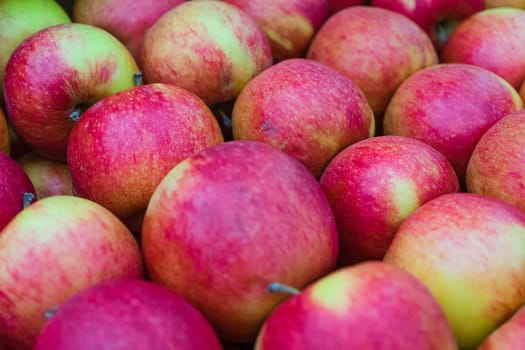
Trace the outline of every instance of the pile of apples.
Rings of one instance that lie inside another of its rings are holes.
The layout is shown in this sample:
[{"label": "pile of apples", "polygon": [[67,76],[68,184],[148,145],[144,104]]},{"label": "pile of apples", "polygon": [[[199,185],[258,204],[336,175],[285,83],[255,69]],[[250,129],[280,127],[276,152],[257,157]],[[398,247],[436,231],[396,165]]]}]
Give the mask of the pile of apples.
[{"label": "pile of apples", "polygon": [[1,0],[0,5],[0,283],[0,350],[25,349],[252,349],[256,350],[383,349],[525,349],[525,0],[371,0],[190,0]]}]

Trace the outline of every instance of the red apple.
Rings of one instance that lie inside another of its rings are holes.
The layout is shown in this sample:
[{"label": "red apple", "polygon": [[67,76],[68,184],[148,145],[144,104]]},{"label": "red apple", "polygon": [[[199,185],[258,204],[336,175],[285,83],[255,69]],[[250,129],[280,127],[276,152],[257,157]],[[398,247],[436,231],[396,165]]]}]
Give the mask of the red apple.
[{"label": "red apple", "polygon": [[101,29],[85,24],[74,23],[52,26],[37,32],[22,43],[15,51],[8,62],[5,73],[4,89],[7,114],[19,136],[32,147],[36,153],[58,160],[65,160],[66,149],[70,130],[81,109],[97,101],[103,97],[134,86],[134,75],[138,69],[133,58],[126,48],[113,36]]},{"label": "red apple", "polygon": [[409,216],[399,227],[390,246],[385,255],[384,261],[410,272],[428,288],[437,300],[448,319],[454,331],[461,349],[474,349],[495,329],[513,314],[525,301],[525,213],[514,206],[497,199],[482,195],[466,193],[455,193],[442,195],[426,203]]},{"label": "red apple", "polygon": [[442,64],[421,70],[410,77],[398,88],[385,113],[383,129],[385,134],[413,137],[429,144],[445,155],[455,169],[461,184],[464,184],[467,165],[473,150],[482,135],[497,121],[509,113],[523,108],[523,102],[515,89],[497,75],[483,68],[465,64]]},{"label": "red apple", "polygon": [[315,61],[297,58],[285,60],[267,69],[249,82],[235,101],[232,116],[233,139],[253,140],[263,142],[273,146],[298,159],[318,178],[332,157],[347,146],[360,140],[373,136],[375,131],[374,115],[365,97],[356,84],[339,72]]},{"label": "red apple", "polygon": [[328,16],[328,0],[222,0],[240,8],[254,18],[264,31],[268,38],[272,49],[272,53],[275,63],[290,58],[303,57],[310,42],[317,31]]},{"label": "red apple", "polygon": [[407,272],[381,262],[363,262],[350,267],[341,268],[312,283],[308,287],[279,306],[266,320],[258,336],[255,350],[294,349],[308,350],[329,349],[385,349],[400,350],[405,349],[452,350],[457,349],[455,338],[445,317],[438,304],[426,288],[416,279]]},{"label": "red apple", "polygon": [[515,89],[519,89],[525,78],[525,10],[514,8],[496,8],[478,12],[462,22],[450,36],[441,53],[441,61],[445,63],[462,63],[475,65],[489,70],[497,74],[511,84]]},{"label": "red apple", "polygon": [[522,306],[510,319],[506,321],[488,336],[476,350],[512,350],[525,348],[525,306]]},{"label": "red apple", "polygon": [[321,185],[329,200],[337,222],[340,241],[340,250],[339,261],[344,265],[350,265],[360,261],[374,259],[378,260],[382,259],[392,240],[400,224],[419,207],[428,201],[442,194],[459,191],[459,183],[453,168],[442,154],[424,142],[412,138],[397,136],[379,136],[359,142],[344,149],[329,163],[320,180]]},{"label": "red apple", "polygon": [[328,0],[329,8],[329,14],[331,15],[343,9],[351,6],[360,5],[365,3],[368,1],[362,0]]},{"label": "red apple", "polygon": [[180,161],[210,146],[223,142],[223,137],[219,126],[213,114],[205,103],[191,92],[179,87],[167,84],[148,84],[116,93],[103,99],[86,110],[71,132],[67,150],[67,159],[71,174],[75,194],[92,200],[107,208],[120,218],[127,218],[145,209],[154,190],[165,175]]},{"label": "red apple", "polygon": [[112,279],[98,284],[78,293],[61,305],[39,336],[33,350],[69,350],[73,349],[96,350],[111,348],[142,350],[222,350],[221,345],[211,325],[191,304],[174,292],[158,284],[137,279]]},{"label": "red apple", "polygon": [[145,81],[151,83],[157,82],[174,84],[190,90],[204,100],[207,104],[212,105],[234,99],[249,80],[273,63],[269,41],[255,20],[245,12],[233,5],[217,1],[205,0],[185,2],[166,12],[146,33],[140,59],[144,73]]},{"label": "red apple", "polygon": [[3,230],[0,235],[0,346],[12,347],[16,349],[30,349],[46,321],[44,313],[59,305],[77,292],[105,280],[118,277],[141,278],[143,274],[141,254],[135,239],[121,221],[102,206],[83,198],[71,196],[52,196],[35,202],[18,214]]},{"label": "red apple", "polygon": [[223,341],[252,343],[266,316],[287,296],[266,294],[266,288],[271,281],[280,281],[300,288],[334,269],[338,251],[337,228],[328,202],[315,178],[301,163],[283,152],[263,143],[252,141],[231,141],[208,148],[181,162],[171,170],[156,189],[146,211],[142,233],[142,249],[147,269],[153,281],[165,285],[179,293],[199,309],[212,323]]},{"label": "red apple", "polygon": [[76,22],[90,24],[106,30],[111,33],[123,43],[138,62],[145,33],[165,12],[186,0],[158,0],[154,1],[144,0],[76,0],[73,6],[73,20]]},{"label": "red apple", "polygon": [[364,93],[376,116],[379,126],[381,117],[392,95],[402,81],[418,70],[438,63],[437,54],[427,34],[411,20],[404,16],[395,12],[375,7],[357,6],[352,6],[338,12],[330,17],[323,25],[313,39],[308,52],[307,57],[334,68],[353,80]]}]

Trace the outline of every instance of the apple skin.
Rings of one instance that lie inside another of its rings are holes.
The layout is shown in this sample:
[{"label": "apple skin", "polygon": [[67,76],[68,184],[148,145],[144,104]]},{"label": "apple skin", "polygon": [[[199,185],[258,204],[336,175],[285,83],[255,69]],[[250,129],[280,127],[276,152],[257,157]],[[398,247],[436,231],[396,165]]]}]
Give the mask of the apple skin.
[{"label": "apple skin", "polygon": [[363,0],[328,0],[329,8],[329,15],[332,15],[337,12],[348,7],[357,5],[361,5],[365,3],[367,1]]},{"label": "apple skin", "polygon": [[445,155],[456,171],[460,184],[464,187],[466,168],[474,148],[484,132],[505,115],[523,108],[523,103],[517,91],[503,79],[486,69],[471,65],[450,63],[438,65],[421,70],[410,77],[399,87],[392,98],[384,116],[383,132],[387,135],[397,135],[415,138],[427,143]]},{"label": "apple skin", "polygon": [[497,74],[511,84],[515,89],[519,89],[525,78],[525,33],[525,10],[514,8],[495,8],[478,12],[461,23],[453,32],[442,49],[441,56],[441,63],[462,63],[475,65],[489,70]]},{"label": "apple skin", "polygon": [[67,160],[71,173],[74,193],[99,203],[123,220],[145,210],[153,192],[164,176],[180,161],[210,146],[223,142],[223,137],[218,123],[208,106],[194,94],[182,88],[168,84],[148,84],[116,93],[101,100],[85,111],[80,119],[72,128],[67,149]]},{"label": "apple skin", "polygon": [[4,91],[7,115],[18,135],[31,146],[32,150],[41,155],[57,160],[65,160],[68,137],[74,122],[68,117],[75,108],[92,104],[106,96],[134,86],[134,75],[138,70],[136,63],[127,49],[114,37],[104,30],[88,25],[76,23],[70,23],[49,27],[34,34],[17,47],[7,64],[4,82]]},{"label": "apple skin", "polygon": [[272,54],[268,39],[255,20],[245,12],[233,5],[218,1],[205,0],[203,1],[187,1],[166,12],[146,33],[140,57],[145,81],[149,83],[170,83],[188,89],[204,100],[208,105],[212,105],[233,100],[249,80],[272,64]]},{"label": "apple skin", "polygon": [[249,82],[235,101],[232,116],[233,137],[237,140],[252,140],[266,143],[281,150],[299,160],[311,171],[314,176],[319,177],[330,160],[345,147],[360,140],[374,136],[375,130],[375,122],[373,113],[363,93],[350,79],[332,68],[312,60],[297,58],[283,61],[265,70]]},{"label": "apple skin", "polygon": [[399,136],[378,136],[354,144],[341,151],[328,165],[320,179],[320,183],[331,205],[338,227],[340,246],[339,261],[341,265],[349,265],[366,260],[381,260],[389,246],[400,224],[421,205],[442,194],[460,191],[459,183],[454,169],[442,154],[424,142],[411,138]]},{"label": "apple skin", "polygon": [[11,142],[9,130],[9,127],[6,116],[2,108],[0,106],[0,152],[2,152],[8,155],[10,154],[11,148]]},{"label": "apple skin", "polygon": [[485,7],[487,8],[508,7],[512,7],[516,8],[525,9],[525,0],[485,0]]},{"label": "apple skin", "polygon": [[476,350],[512,350],[525,348],[525,306],[522,306],[510,319],[506,321],[488,336]]},{"label": "apple skin", "polygon": [[408,349],[418,349],[453,350],[457,349],[456,341],[449,325],[441,309],[428,290],[416,279],[407,272],[379,261],[367,261],[351,266],[340,268],[314,282],[297,295],[284,302],[269,316],[258,335],[255,350],[294,349],[310,350],[325,349]]},{"label": "apple skin", "polygon": [[73,6],[73,21],[93,25],[108,31],[116,37],[123,43],[138,62],[145,33],[163,14],[172,8],[184,2],[186,0],[158,0],[154,1],[144,0],[76,0]]},{"label": "apple skin", "polygon": [[272,51],[274,62],[279,62],[286,59],[292,58],[303,57],[314,35],[328,16],[328,0],[222,0],[238,7],[254,18],[268,37]]},{"label": "apple skin", "polygon": [[272,281],[280,281],[300,288],[335,268],[338,250],[337,228],[329,204],[316,179],[302,164],[290,156],[266,144],[254,141],[231,141],[208,148],[181,162],[170,171],[156,189],[147,208],[142,229],[142,250],[146,266],[152,281],[163,284],[182,295],[200,310],[214,326],[223,342],[252,343],[265,318],[287,296],[283,295],[268,295],[266,288]]},{"label": "apple skin", "polygon": [[467,193],[455,193],[442,195],[426,203],[418,209],[401,224],[384,258],[385,262],[401,268],[411,273],[429,289],[436,299],[447,317],[458,340],[460,348],[475,348],[495,329],[512,315],[525,301],[525,213],[512,205],[497,199],[483,195]]},{"label": "apple skin", "polygon": [[0,345],[21,349],[30,349],[46,322],[44,313],[57,306],[81,290],[105,280],[120,277],[143,278],[142,258],[136,240],[120,220],[105,208],[89,200],[72,196],[51,196],[37,201],[19,213],[3,230],[0,235]]},{"label": "apple skin", "polygon": [[307,58],[323,63],[341,72],[356,83],[365,95],[376,117],[377,125],[381,126],[380,119],[392,95],[401,82],[418,70],[438,63],[437,54],[428,35],[410,19],[398,13],[380,8],[363,6],[351,6],[329,17],[313,38],[307,54]]},{"label": "apple skin", "polygon": [[100,283],[76,294],[60,306],[38,337],[33,350],[68,350],[72,349],[97,350],[109,347],[113,348],[143,350],[222,350],[221,344],[211,325],[191,304],[174,292],[158,284],[143,280],[118,278]]}]

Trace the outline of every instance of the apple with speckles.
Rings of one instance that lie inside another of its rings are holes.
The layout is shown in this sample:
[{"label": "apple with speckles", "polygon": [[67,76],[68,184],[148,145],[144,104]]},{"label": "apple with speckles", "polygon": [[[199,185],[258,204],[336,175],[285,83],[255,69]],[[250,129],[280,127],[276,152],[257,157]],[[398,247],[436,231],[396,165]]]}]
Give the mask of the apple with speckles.
[{"label": "apple with speckles", "polygon": [[4,92],[7,115],[18,135],[38,154],[57,160],[65,160],[67,143],[71,128],[83,109],[108,95],[135,86],[134,74],[139,70],[135,61],[127,49],[113,36],[107,32],[94,26],[77,23],[69,23],[52,26],[35,33],[18,46],[7,63],[4,80]]},{"label": "apple with speckles", "polygon": [[255,350],[293,349],[309,350],[328,349],[379,349],[402,350],[408,349],[453,350],[457,349],[456,341],[445,316],[434,298],[422,283],[405,271],[379,261],[374,261],[341,268],[321,278],[282,304],[268,317],[258,335]]},{"label": "apple with speckles", "polygon": [[340,241],[340,251],[339,260],[341,265],[349,265],[366,260],[381,260],[389,246],[400,224],[421,205],[442,194],[460,191],[459,183],[454,169],[442,154],[424,142],[411,138],[399,136],[378,136],[354,144],[344,149],[329,163],[320,180],[321,185],[329,200],[337,222]]},{"label": "apple with speckles", "polygon": [[283,61],[272,66],[250,81],[242,91],[234,103],[232,115],[233,138],[237,140],[252,140],[266,143],[279,149],[299,160],[318,178],[328,163],[336,154],[349,145],[375,135],[375,122],[373,113],[364,95],[354,82],[336,70],[315,61],[301,58],[296,58]]},{"label": "apple with speckles", "polygon": [[525,348],[525,306],[522,306],[510,319],[506,321],[490,334],[481,344],[476,350],[513,350]]},{"label": "apple with speckles", "polygon": [[525,302],[525,212],[506,202],[487,196],[469,193],[453,193],[439,196],[420,207],[401,224],[384,258],[385,262],[408,271],[421,281],[430,291],[436,299],[447,317],[461,348],[470,349],[475,348],[493,331],[516,312]]}]

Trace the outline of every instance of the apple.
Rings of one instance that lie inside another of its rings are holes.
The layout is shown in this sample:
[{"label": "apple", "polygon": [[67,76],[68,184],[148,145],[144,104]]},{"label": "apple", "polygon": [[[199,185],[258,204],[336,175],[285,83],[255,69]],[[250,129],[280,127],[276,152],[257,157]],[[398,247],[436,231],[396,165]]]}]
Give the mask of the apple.
[{"label": "apple", "polygon": [[391,100],[385,113],[383,128],[385,134],[412,137],[427,143],[445,155],[454,168],[463,187],[467,165],[474,148],[484,132],[505,115],[523,108],[523,102],[515,89],[499,76],[483,68],[471,65],[449,63],[426,68],[410,76],[397,90]]},{"label": "apple", "polygon": [[448,40],[451,34],[457,26],[474,14],[481,11],[485,8],[484,0],[435,0],[415,1],[393,0],[371,0],[369,5],[388,9],[397,12],[406,16],[416,23],[429,35],[438,51],[440,51],[443,46]]},{"label": "apple", "polygon": [[454,169],[442,154],[424,142],[411,138],[399,136],[379,136],[358,142],[344,149],[334,157],[323,172],[320,183],[330,202],[338,227],[340,246],[339,260],[341,265],[349,265],[366,260],[381,260],[389,246],[400,224],[423,204],[442,194],[460,191],[459,183]]},{"label": "apple", "polygon": [[488,336],[481,344],[478,348],[478,350],[512,350],[525,348],[525,306],[522,306],[510,319],[506,321]]},{"label": "apple", "polygon": [[367,1],[363,0],[328,0],[329,8],[329,15],[332,15],[337,12],[348,7],[357,5],[361,5],[367,3]]},{"label": "apple", "polygon": [[401,82],[420,69],[437,64],[438,60],[437,54],[429,37],[423,30],[407,17],[392,11],[376,7],[358,6],[352,6],[338,12],[327,19],[314,37],[308,50],[307,57],[336,69],[355,82],[365,95],[375,114],[377,125],[381,126],[382,115],[391,97]]},{"label": "apple", "polygon": [[95,350],[113,348],[143,350],[222,350],[221,345],[210,323],[191,304],[174,292],[158,284],[143,280],[121,278],[103,282],[79,292],[61,305],[40,334],[33,348],[35,350],[68,350],[72,349]]},{"label": "apple", "polygon": [[134,75],[138,70],[136,63],[127,49],[114,37],[107,32],[94,26],[76,23],[54,25],[33,34],[16,49],[9,60],[5,71],[4,90],[7,115],[18,135],[31,146],[32,150],[38,154],[57,160],[65,160],[68,137],[74,121],[83,109],[106,96],[134,86]]},{"label": "apple", "polygon": [[223,142],[221,130],[212,112],[202,100],[192,93],[182,88],[169,84],[158,83],[140,86],[116,93],[101,100],[86,110],[71,130],[67,151],[67,161],[71,174],[74,193],[99,203],[111,211],[121,219],[126,219],[146,209],[151,195],[164,176],[180,161],[210,146]]},{"label": "apple", "polygon": [[205,0],[184,2],[165,13],[147,32],[144,39],[140,60],[144,74],[144,78],[147,83],[170,83],[187,89],[199,96],[209,105],[225,102],[234,99],[249,80],[272,64],[272,57],[270,45],[266,36],[255,20],[245,12],[235,6],[224,2]]},{"label": "apple", "polygon": [[73,6],[73,21],[93,25],[106,30],[111,33],[123,43],[138,62],[141,48],[145,33],[165,12],[185,1],[186,0],[158,0],[154,1],[144,0],[76,0]]},{"label": "apple", "polygon": [[240,8],[254,18],[268,37],[271,46],[274,62],[279,62],[286,59],[292,58],[303,57],[314,35],[328,16],[328,0],[222,0]]},{"label": "apple", "polygon": [[2,108],[0,106],[0,152],[4,153],[8,155],[10,154],[11,148],[11,143],[9,130],[9,126],[4,112]]},{"label": "apple", "polygon": [[360,140],[374,136],[375,130],[375,122],[373,113],[364,95],[354,82],[338,71],[315,61],[301,58],[285,60],[270,67],[251,80],[238,96],[233,107],[232,118],[233,138],[237,140],[251,140],[263,142],[278,148],[302,162],[316,177],[320,176],[323,170],[333,156],[347,146]]},{"label": "apple", "polygon": [[58,306],[73,295],[82,290],[105,280],[120,277],[143,278],[143,270],[141,254],[135,239],[121,221],[105,208],[89,200],[73,196],[53,196],[39,200],[23,210],[0,233],[0,346],[27,349],[31,347],[47,321],[44,313]]},{"label": "apple", "polygon": [[468,193],[453,193],[442,195],[424,204],[408,217],[399,227],[384,257],[384,261],[408,271],[421,281],[431,292],[438,302],[447,317],[458,340],[460,348],[475,348],[495,329],[513,314],[525,301],[525,217],[525,213],[512,205],[497,199],[483,195]]},{"label": "apple", "polygon": [[518,8],[525,9],[525,1],[523,0],[485,0],[485,6],[486,8],[507,7],[513,7]]},{"label": "apple", "polygon": [[239,141],[235,140],[210,147],[182,161],[167,174],[156,189],[146,210],[142,231],[142,250],[147,270],[152,281],[162,284],[177,292],[196,306],[213,325],[223,342],[252,343],[266,316],[287,297],[286,295],[267,295],[266,288],[271,281],[280,281],[301,288],[335,268],[338,250],[337,228],[330,206],[317,180],[299,161],[274,147],[255,141]]},{"label": "apple", "polygon": [[445,63],[462,63],[475,65],[489,70],[499,75],[512,85],[515,89],[519,89],[525,78],[525,32],[525,10],[514,8],[495,8],[478,12],[462,22],[450,36],[441,53],[441,61]]},{"label": "apple", "polygon": [[421,349],[450,350],[457,349],[456,341],[446,318],[430,292],[415,278],[403,270],[378,261],[368,261],[339,269],[315,281],[299,293],[283,303],[267,318],[257,338],[255,350],[293,349],[311,350],[326,349]]}]

